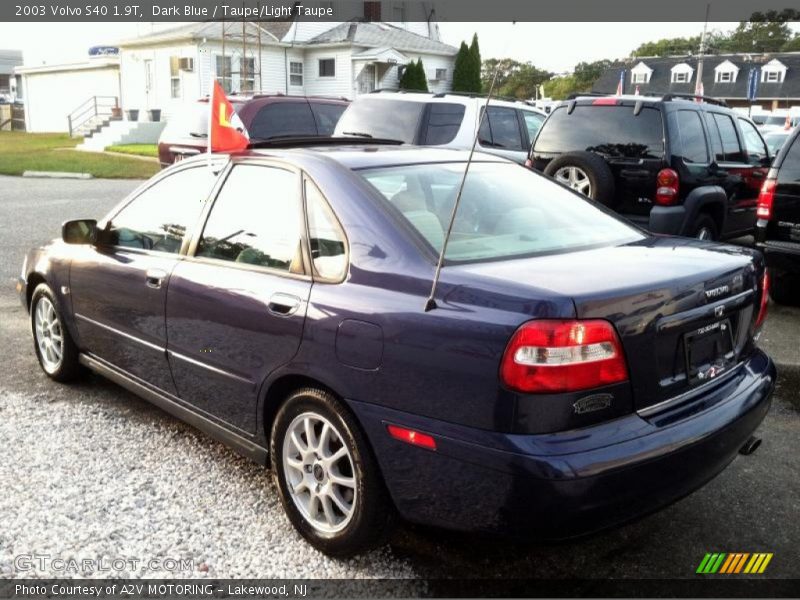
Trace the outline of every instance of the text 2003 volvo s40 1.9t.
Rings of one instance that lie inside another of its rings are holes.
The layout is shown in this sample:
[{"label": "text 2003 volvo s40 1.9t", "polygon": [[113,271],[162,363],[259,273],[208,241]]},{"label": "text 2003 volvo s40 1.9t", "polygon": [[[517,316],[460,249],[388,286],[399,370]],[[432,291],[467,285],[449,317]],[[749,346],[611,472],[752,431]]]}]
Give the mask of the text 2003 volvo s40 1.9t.
[{"label": "text 2003 volvo s40 1.9t", "polygon": [[767,413],[775,378],[774,364],[753,342],[765,316],[767,277],[760,253],[696,240],[649,236],[564,187],[504,159],[479,154],[468,171],[432,310],[425,305],[469,153],[461,151],[353,143],[281,150],[251,150],[183,162],[148,181],[100,221],[67,221],[60,239],[28,253],[18,288],[30,314],[36,354],[46,374],[62,382],[75,377],[83,366],[113,380],[264,464],[271,462],[282,503],[294,526],[317,548],[334,555],[348,555],[380,541],[397,514],[410,521],[462,530],[516,534],[538,539],[565,538],[621,523],[675,501],[710,480],[734,458]]}]

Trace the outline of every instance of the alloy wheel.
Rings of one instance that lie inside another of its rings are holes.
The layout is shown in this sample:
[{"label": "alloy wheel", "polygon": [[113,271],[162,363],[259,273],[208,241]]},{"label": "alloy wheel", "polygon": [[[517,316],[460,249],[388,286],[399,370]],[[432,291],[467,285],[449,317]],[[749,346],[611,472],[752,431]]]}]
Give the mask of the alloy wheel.
[{"label": "alloy wheel", "polygon": [[297,416],[288,427],[283,443],[282,460],[286,483],[293,502],[304,518],[317,530],[324,533],[335,533],[345,528],[353,517],[357,498],[357,483],[353,457],[344,441],[344,437],[328,419],[314,412],[306,412]]},{"label": "alloy wheel", "polygon": [[62,361],[64,348],[64,344],[62,327],[54,307],[49,298],[43,296],[37,303],[34,316],[34,328],[36,341],[42,365],[48,374],[52,374],[58,370]]},{"label": "alloy wheel", "polygon": [[589,178],[585,171],[578,167],[574,166],[566,166],[557,170],[555,174],[555,179],[561,183],[571,188],[588,197],[591,197],[591,183]]}]

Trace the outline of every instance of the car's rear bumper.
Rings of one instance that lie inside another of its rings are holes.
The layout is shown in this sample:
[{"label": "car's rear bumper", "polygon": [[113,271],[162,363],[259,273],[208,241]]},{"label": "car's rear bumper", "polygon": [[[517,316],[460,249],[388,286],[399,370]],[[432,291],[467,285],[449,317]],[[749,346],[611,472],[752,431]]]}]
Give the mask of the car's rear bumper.
[{"label": "car's rear bumper", "polygon": [[[774,364],[759,350],[721,383],[706,388],[699,394],[647,418],[634,414],[593,427],[555,434],[523,435],[484,431],[420,417],[361,402],[349,402],[369,436],[393,500],[402,516],[411,521],[467,531],[480,531],[552,539],[572,537],[625,522],[663,507],[699,488],[725,468],[761,422],[768,410],[776,376]],[[438,446],[434,452],[391,439],[385,430],[389,422],[434,435]]]},{"label": "car's rear bumper", "polygon": [[766,261],[768,266],[788,272],[793,273],[800,273],[800,243],[779,241],[760,241],[757,239],[756,247],[765,254]]}]

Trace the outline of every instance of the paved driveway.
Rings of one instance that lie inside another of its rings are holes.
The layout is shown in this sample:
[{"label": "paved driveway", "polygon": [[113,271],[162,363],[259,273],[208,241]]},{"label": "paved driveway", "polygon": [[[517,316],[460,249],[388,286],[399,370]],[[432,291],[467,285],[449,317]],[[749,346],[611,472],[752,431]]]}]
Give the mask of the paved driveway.
[{"label": "paved driveway", "polygon": [[[26,317],[13,292],[13,281],[27,247],[58,235],[60,222],[70,217],[99,217],[138,183],[121,181],[64,181],[0,178],[0,347],[5,354],[0,376],[0,435],[3,450],[0,475],[0,576],[21,575],[12,562],[19,554],[44,553],[64,557],[91,556],[192,559],[195,571],[171,573],[178,576],[251,577],[488,577],[605,578],[609,577],[690,578],[705,552],[774,552],[769,571],[772,576],[800,578],[797,550],[800,545],[800,377],[797,370],[783,369],[772,411],[759,431],[765,442],[753,456],[738,458],[725,472],[701,490],[661,512],[626,527],[585,540],[550,546],[513,544],[403,526],[388,547],[350,561],[333,561],[308,548],[288,525],[267,472],[114,385],[95,377],[73,387],[51,383],[35,365]],[[775,309],[764,334],[771,351],[780,361],[799,361],[800,310]],[[155,567],[150,574],[170,575],[170,571]],[[414,582],[407,582],[409,595],[418,591]]]}]

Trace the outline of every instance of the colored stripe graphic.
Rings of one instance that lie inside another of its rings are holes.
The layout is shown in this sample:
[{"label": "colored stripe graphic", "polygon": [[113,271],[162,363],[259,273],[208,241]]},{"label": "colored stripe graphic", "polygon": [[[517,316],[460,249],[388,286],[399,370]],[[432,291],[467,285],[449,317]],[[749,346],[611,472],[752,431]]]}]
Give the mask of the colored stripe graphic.
[{"label": "colored stripe graphic", "polygon": [[699,574],[737,574],[741,573],[750,574],[761,574],[765,572],[767,566],[773,557],[773,553],[706,553],[696,571]]}]

